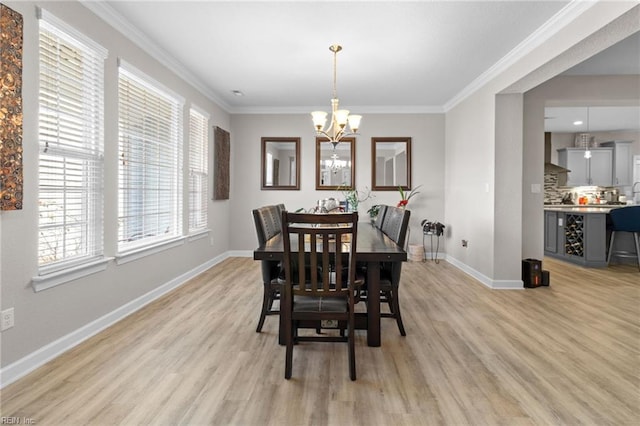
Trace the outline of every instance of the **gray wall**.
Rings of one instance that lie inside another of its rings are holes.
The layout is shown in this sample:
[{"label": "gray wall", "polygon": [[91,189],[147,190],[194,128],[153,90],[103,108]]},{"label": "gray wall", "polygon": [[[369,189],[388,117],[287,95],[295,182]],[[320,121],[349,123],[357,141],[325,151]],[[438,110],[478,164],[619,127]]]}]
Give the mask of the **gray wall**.
[{"label": "gray wall", "polygon": [[[229,115],[188,84],[159,63],[76,2],[4,2],[8,6],[22,14],[24,19],[23,91],[24,133],[24,209],[17,211],[5,211],[1,213],[1,308],[15,308],[15,327],[2,332],[1,362],[3,367],[145,294],[229,250],[229,202],[209,202],[209,219],[213,237],[196,240],[154,255],[122,265],[110,263],[105,271],[36,293],[31,288],[31,278],[37,275],[38,204],[37,191],[38,143],[37,132],[38,94],[38,23],[36,17],[36,4],[40,5],[109,50],[105,68],[106,89],[105,104],[105,247],[107,256],[113,256],[116,250],[117,214],[117,58],[121,57],[166,86],[185,97],[188,106],[192,101],[211,115],[210,124],[228,129],[230,125]],[[185,141],[187,137],[188,126],[185,126]]]},{"label": "gray wall", "polygon": [[[542,258],[543,234],[543,143],[537,143],[544,135],[543,108],[533,111],[529,108],[529,99],[519,98],[499,99],[503,95],[521,95],[640,29],[637,5],[627,2],[597,3],[566,23],[559,32],[551,32],[528,53],[496,65],[496,76],[465,89],[465,96],[448,106],[446,116],[445,173],[445,219],[450,226],[447,232],[447,256],[450,261],[492,287],[513,286],[520,280],[520,259],[527,257]],[[512,123],[496,115],[505,113],[505,105],[524,111],[521,132],[515,133]],[[503,220],[510,217],[523,224],[519,231]],[[519,195],[511,192],[512,182],[521,182]],[[512,227],[508,232],[496,232],[498,226]],[[521,148],[508,146],[506,138],[511,138],[513,144],[519,144]],[[461,247],[461,239],[469,240],[468,248]],[[511,168],[507,171],[495,172],[504,165]],[[540,193],[531,191],[537,185],[541,187]],[[530,143],[531,138],[536,138],[536,144]]]},{"label": "gray wall", "polygon": [[[231,119],[232,147],[232,163],[239,166],[232,168],[231,186],[232,190],[231,207],[233,212],[239,212],[230,224],[232,238],[231,249],[242,251],[251,251],[258,245],[250,210],[263,205],[284,203],[289,210],[308,209],[316,204],[316,200],[331,197],[344,200],[344,195],[337,190],[315,190],[315,136],[309,114],[234,114]],[[371,137],[412,137],[412,187],[422,185],[419,192],[410,202],[411,215],[409,239],[411,243],[422,244],[420,221],[426,219],[444,221],[444,114],[364,114],[360,134],[356,139],[355,161],[356,187],[360,190],[371,187]],[[281,190],[260,190],[260,137],[301,137],[301,185],[299,191]],[[374,191],[374,197],[359,206],[360,217],[366,220],[368,208],[374,204],[396,204],[400,198],[398,191]]]},{"label": "gray wall", "polygon": [[[152,291],[169,281],[227,253],[250,252],[257,244],[250,210],[261,205],[284,202],[289,209],[311,207],[318,198],[341,197],[336,191],[315,191],[315,145],[309,114],[265,115],[241,114],[230,116],[183,80],[76,2],[12,2],[5,3],[25,17],[23,88],[25,189],[24,210],[0,213],[0,250],[1,308],[15,307],[15,327],[2,333],[1,361],[3,368],[66,335]],[[107,256],[115,254],[117,219],[117,124],[117,56],[124,59],[210,113],[211,123],[231,131],[231,199],[208,204],[212,238],[201,239],[124,265],[110,264],[106,271],[34,294],[29,281],[37,274],[37,92],[38,80],[36,3],[41,5],[110,50],[106,66],[106,220],[105,228]],[[371,185],[371,136],[412,136],[412,185],[423,185],[420,194],[408,204],[412,211],[410,242],[421,243],[420,219],[440,220],[447,226],[443,249],[450,260],[485,282],[499,286],[501,282],[518,283],[521,257],[542,254],[541,199],[527,192],[532,183],[542,184],[542,146],[528,143],[529,131],[539,135],[537,109],[531,126],[526,100],[521,95],[589,55],[575,55],[559,63],[557,58],[634,6],[629,1],[594,5],[523,57],[514,58],[490,81],[479,80],[446,108],[447,114],[365,114],[356,148],[356,185],[360,189]],[[260,191],[260,138],[264,136],[301,136],[301,191]],[[509,106],[524,111],[524,131],[519,135],[512,121],[495,115]],[[376,192],[376,197],[360,206],[363,215],[371,204],[397,204],[399,194],[395,192]],[[502,222],[510,217],[521,218],[526,227],[514,223],[498,230]],[[512,188],[521,184],[522,192],[511,199]],[[536,165],[530,167],[524,158],[536,157]],[[460,239],[469,239],[469,248],[461,248]],[[535,235],[530,239],[523,233],[530,228]]]}]

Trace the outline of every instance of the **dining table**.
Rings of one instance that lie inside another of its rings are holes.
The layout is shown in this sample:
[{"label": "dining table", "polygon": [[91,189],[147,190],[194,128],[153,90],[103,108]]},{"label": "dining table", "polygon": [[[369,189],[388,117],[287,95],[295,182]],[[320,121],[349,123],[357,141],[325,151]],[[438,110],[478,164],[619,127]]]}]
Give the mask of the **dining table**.
[{"label": "dining table", "polygon": [[[381,346],[380,266],[382,262],[396,262],[408,260],[406,251],[371,222],[358,222],[356,248],[356,261],[366,264],[367,280],[366,312],[356,312],[355,329],[366,329],[368,346],[377,347]],[[254,250],[253,256],[254,260],[263,260],[280,261],[284,258],[283,235],[279,233]],[[284,344],[283,328],[284,315],[280,315],[279,343]]]}]

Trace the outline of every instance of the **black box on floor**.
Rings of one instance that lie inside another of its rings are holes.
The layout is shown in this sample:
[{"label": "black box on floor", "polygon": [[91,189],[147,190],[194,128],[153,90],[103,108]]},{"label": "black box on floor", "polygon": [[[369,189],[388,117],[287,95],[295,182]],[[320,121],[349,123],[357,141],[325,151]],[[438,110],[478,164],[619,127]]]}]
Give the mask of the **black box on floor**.
[{"label": "black box on floor", "polygon": [[538,287],[542,285],[542,276],[541,261],[536,259],[529,259],[531,258],[522,260],[522,278],[524,286],[528,288],[533,288]]},{"label": "black box on floor", "polygon": [[549,286],[550,284],[550,272],[545,270],[543,270],[542,273],[542,286]]}]

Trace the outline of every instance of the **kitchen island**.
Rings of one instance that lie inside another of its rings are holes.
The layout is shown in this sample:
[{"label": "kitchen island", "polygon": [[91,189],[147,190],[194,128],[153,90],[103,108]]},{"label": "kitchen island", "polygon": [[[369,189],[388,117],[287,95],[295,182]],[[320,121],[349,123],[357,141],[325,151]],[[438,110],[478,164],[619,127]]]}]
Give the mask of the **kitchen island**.
[{"label": "kitchen island", "polygon": [[607,266],[607,252],[610,235],[607,224],[609,219],[608,215],[611,210],[623,206],[609,205],[589,205],[585,206],[569,205],[544,205],[544,254],[589,267],[602,267]]}]

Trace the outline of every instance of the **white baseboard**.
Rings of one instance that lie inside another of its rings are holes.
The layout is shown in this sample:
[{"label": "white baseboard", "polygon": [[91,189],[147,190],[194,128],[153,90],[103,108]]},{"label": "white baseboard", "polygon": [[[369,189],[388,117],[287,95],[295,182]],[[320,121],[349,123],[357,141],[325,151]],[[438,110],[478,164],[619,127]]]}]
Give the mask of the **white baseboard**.
[{"label": "white baseboard", "polygon": [[445,260],[474,278],[487,287],[493,289],[497,289],[520,290],[524,289],[522,280],[494,280],[490,278],[451,256],[447,255]]},{"label": "white baseboard", "polygon": [[433,258],[440,260],[446,260],[446,254],[440,251],[436,252],[426,252],[424,253],[424,257],[426,260],[430,260]]},{"label": "white baseboard", "polygon": [[194,277],[230,257],[232,253],[228,252],[210,260],[120,307],[111,312],[48,344],[0,370],[0,389],[1,389],[19,379],[70,349],[147,305],[167,293],[179,287]]},{"label": "white baseboard", "polygon": [[227,252],[229,258],[230,257],[253,257],[253,250],[235,250]]}]

